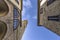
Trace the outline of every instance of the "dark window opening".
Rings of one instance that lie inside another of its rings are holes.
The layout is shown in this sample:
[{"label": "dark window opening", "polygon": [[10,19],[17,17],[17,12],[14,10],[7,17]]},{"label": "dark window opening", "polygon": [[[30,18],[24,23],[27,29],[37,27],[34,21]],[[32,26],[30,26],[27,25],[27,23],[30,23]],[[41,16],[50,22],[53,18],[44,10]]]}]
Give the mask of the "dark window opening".
[{"label": "dark window opening", "polygon": [[43,8],[40,9],[40,14],[44,13],[43,12]]},{"label": "dark window opening", "polygon": [[48,16],[48,20],[55,21],[60,21],[60,15],[56,15],[58,16]]},{"label": "dark window opening", "polygon": [[48,0],[47,2],[47,6],[53,3],[55,0]]}]

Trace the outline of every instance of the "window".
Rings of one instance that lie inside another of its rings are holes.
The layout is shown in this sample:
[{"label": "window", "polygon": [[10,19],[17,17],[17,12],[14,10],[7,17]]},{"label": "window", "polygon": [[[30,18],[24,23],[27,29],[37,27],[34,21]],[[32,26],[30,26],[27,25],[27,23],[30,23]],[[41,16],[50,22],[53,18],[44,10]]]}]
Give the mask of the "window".
[{"label": "window", "polygon": [[13,22],[13,26],[14,30],[18,27],[19,23],[19,20],[18,19],[14,19]]},{"label": "window", "polygon": [[48,0],[47,2],[47,6],[54,2],[56,0]]},{"label": "window", "polygon": [[43,8],[40,9],[40,14],[44,13],[43,12]]},{"label": "window", "polygon": [[59,16],[59,15],[55,16],[48,16],[48,20],[56,21],[60,21]]},{"label": "window", "polygon": [[14,7],[14,11],[13,16],[14,18],[18,18],[19,16],[19,15],[18,11],[16,7]]},{"label": "window", "polygon": [[[19,13],[16,7],[14,5],[13,16],[13,29],[16,30],[19,25],[19,21],[18,16],[19,18]],[[18,0],[14,0],[17,2],[18,4]]]},{"label": "window", "polygon": [[[15,17],[13,18],[18,18],[19,17],[19,13],[16,7],[14,5],[14,11],[13,9],[14,13],[13,16]],[[19,3],[18,0],[14,0],[18,3]]]}]

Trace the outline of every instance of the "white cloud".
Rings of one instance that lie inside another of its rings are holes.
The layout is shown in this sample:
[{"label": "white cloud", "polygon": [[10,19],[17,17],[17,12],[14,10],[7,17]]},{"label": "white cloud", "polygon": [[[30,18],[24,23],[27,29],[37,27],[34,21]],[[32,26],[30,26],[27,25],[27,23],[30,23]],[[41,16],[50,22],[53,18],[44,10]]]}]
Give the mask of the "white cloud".
[{"label": "white cloud", "polygon": [[23,1],[23,5],[28,8],[31,8],[32,7],[31,2],[30,0],[25,0],[27,1]]},{"label": "white cloud", "polygon": [[32,16],[29,15],[27,15],[27,19],[28,19]]},{"label": "white cloud", "polygon": [[37,19],[37,16],[35,16],[31,18],[36,19]]},{"label": "white cloud", "polygon": [[26,12],[26,9],[24,7],[22,11],[22,16],[24,16]]},{"label": "white cloud", "polygon": [[26,10],[32,7],[31,2],[30,0],[23,0],[23,5],[22,16],[24,16],[27,11]]}]

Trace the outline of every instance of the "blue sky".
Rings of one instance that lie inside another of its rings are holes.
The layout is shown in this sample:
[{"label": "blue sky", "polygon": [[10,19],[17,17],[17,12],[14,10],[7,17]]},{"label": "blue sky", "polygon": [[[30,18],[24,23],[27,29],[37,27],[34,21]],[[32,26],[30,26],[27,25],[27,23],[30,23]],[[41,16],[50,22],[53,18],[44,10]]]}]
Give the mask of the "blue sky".
[{"label": "blue sky", "polygon": [[26,29],[22,38],[22,40],[60,40],[60,36],[57,35],[49,30],[42,26],[37,26],[37,1],[39,0],[23,0],[23,9],[22,14],[23,20],[28,20],[27,28]]}]

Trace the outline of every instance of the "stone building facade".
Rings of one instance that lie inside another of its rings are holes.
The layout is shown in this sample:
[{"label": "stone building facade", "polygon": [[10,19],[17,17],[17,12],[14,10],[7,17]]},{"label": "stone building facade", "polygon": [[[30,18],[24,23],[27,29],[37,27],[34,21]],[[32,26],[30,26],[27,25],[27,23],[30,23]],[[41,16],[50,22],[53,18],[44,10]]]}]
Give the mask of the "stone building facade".
[{"label": "stone building facade", "polygon": [[27,25],[27,20],[23,21],[22,21],[21,17],[22,5],[22,0],[20,0],[20,2],[19,0],[16,2],[18,3],[18,1],[19,1],[20,4],[21,3],[19,7],[20,7],[19,10],[16,6],[15,8],[15,5],[11,4],[9,1],[5,0],[0,0],[0,40],[21,40],[22,36]]},{"label": "stone building facade", "polygon": [[[60,35],[60,0],[46,0],[44,4],[41,6],[40,7],[39,13],[37,14],[39,14],[38,17],[38,25],[40,25],[44,26],[48,29],[59,35]],[[41,5],[41,2],[40,3]]]}]

